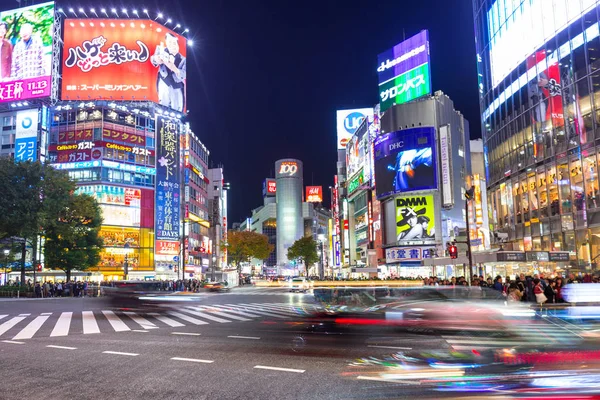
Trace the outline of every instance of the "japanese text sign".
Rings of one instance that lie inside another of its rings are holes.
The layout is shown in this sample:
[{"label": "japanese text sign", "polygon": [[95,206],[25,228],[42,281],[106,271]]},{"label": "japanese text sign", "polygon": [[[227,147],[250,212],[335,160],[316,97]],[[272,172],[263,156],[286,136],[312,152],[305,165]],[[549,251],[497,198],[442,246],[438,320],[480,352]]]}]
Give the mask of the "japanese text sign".
[{"label": "japanese text sign", "polygon": [[156,219],[155,223],[156,233],[156,240],[178,240],[179,236],[180,212],[180,164],[179,149],[180,145],[179,134],[179,121],[158,115],[156,126],[157,135],[156,156]]}]

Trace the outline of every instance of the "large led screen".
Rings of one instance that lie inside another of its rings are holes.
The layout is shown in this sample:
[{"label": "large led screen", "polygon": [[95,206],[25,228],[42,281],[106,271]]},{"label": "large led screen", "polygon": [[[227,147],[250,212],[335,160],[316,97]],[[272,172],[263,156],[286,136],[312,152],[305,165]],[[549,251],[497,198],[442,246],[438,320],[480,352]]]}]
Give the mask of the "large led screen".
[{"label": "large led screen", "polygon": [[147,20],[95,19],[66,19],[64,29],[64,42],[61,99],[66,100],[91,100],[96,99],[132,101],[151,101],[180,112],[184,112],[186,107],[186,39],[154,21]]},{"label": "large led screen", "polygon": [[0,12],[0,102],[17,101],[50,96],[52,60],[52,51],[54,15],[54,1],[41,4]]},{"label": "large led screen", "polygon": [[597,0],[527,0],[523,1],[505,0],[496,0],[491,6],[487,14],[488,33],[490,43],[489,50],[491,65],[492,84],[494,88],[534,51],[555,36],[576,20],[580,18],[582,14],[597,4]]},{"label": "large led screen", "polygon": [[380,113],[384,112],[393,105],[405,103],[431,93],[430,62],[428,31],[424,30],[378,56],[378,68],[380,107]]},{"label": "large led screen", "polygon": [[376,189],[377,197],[381,198],[392,194],[412,192],[420,190],[428,190],[437,189],[437,175],[435,141],[435,127],[420,127],[393,132],[379,136],[375,142],[375,175],[377,182]]}]

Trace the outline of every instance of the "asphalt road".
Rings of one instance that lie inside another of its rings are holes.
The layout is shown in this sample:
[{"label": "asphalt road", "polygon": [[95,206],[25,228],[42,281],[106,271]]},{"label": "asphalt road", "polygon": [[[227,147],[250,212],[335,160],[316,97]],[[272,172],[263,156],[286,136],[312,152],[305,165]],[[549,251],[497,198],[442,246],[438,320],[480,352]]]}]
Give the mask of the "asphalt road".
[{"label": "asphalt road", "polygon": [[89,399],[324,399],[439,398],[452,395],[422,390],[417,386],[372,380],[364,366],[365,360],[383,360],[400,351],[420,349],[430,351],[449,349],[451,340],[437,335],[382,331],[378,329],[359,329],[343,336],[336,332],[306,333],[303,316],[312,309],[313,299],[311,294],[292,294],[282,289],[241,288],[228,293],[208,293],[152,310],[122,310],[113,308],[104,298],[78,298],[0,301],[0,399],[47,397]]}]

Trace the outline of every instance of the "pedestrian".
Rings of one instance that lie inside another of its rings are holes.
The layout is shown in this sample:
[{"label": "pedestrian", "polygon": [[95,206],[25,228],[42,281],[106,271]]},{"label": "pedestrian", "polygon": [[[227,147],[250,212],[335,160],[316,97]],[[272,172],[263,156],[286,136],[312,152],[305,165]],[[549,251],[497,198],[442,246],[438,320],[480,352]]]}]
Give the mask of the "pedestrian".
[{"label": "pedestrian", "polygon": [[543,304],[544,303],[548,300],[544,293],[544,290],[541,284],[541,282],[539,278],[534,278],[533,283],[534,285],[533,292],[535,296],[535,302],[539,304]]},{"label": "pedestrian", "polygon": [[493,288],[498,291],[503,292],[503,289],[502,278],[499,274],[495,279],[494,281]]},{"label": "pedestrian", "polygon": [[35,286],[35,297],[37,298],[41,298],[42,296],[42,289],[40,284],[38,281]]},{"label": "pedestrian", "polygon": [[556,303],[556,284],[555,280],[549,280],[548,284],[544,290],[544,295],[547,299],[546,303]]},{"label": "pedestrian", "polygon": [[523,294],[520,290],[518,285],[514,282],[511,282],[508,289],[508,294],[507,298],[509,302],[520,302],[523,295]]}]

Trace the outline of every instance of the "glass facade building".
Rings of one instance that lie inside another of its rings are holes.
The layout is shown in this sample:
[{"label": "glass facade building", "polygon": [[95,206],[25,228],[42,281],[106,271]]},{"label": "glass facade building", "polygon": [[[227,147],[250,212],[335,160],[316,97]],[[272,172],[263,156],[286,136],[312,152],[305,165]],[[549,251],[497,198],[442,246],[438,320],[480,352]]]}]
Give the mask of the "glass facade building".
[{"label": "glass facade building", "polygon": [[600,252],[600,201],[598,167],[600,160],[600,2],[596,0],[473,0],[483,141],[487,167],[488,201],[493,231],[507,233],[509,238],[504,250],[527,251],[569,251],[571,268],[590,269]]}]

